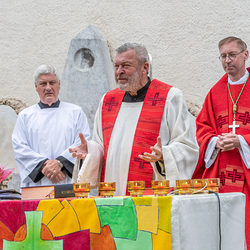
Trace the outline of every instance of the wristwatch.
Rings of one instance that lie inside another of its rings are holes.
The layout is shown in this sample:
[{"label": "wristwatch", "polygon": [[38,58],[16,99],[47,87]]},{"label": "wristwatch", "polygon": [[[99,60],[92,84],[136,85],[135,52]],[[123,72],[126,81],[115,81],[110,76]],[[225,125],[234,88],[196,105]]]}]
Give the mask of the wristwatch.
[{"label": "wristwatch", "polygon": [[62,169],[63,168],[63,164],[58,160],[58,164],[61,168]]}]

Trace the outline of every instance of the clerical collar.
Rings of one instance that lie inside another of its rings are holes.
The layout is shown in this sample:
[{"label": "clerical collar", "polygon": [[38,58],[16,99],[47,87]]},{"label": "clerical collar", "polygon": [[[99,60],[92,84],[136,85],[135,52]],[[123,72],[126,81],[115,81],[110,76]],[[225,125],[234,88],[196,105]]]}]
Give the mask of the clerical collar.
[{"label": "clerical collar", "polygon": [[127,92],[126,92],[124,97],[123,102],[143,102],[145,98],[147,91],[151,82],[150,78],[148,78],[148,80],[147,84],[137,91],[137,95],[136,96],[132,96]]},{"label": "clerical collar", "polygon": [[245,75],[243,77],[238,80],[239,81],[233,82],[230,78],[228,74],[228,80],[229,84],[234,85],[243,84],[247,79],[249,75],[249,73],[247,69],[246,68]]},{"label": "clerical collar", "polygon": [[40,101],[38,104],[39,105],[41,109],[50,108],[58,108],[60,103],[60,101],[58,98],[57,102],[51,104],[53,105],[49,106],[48,104],[45,104]]}]

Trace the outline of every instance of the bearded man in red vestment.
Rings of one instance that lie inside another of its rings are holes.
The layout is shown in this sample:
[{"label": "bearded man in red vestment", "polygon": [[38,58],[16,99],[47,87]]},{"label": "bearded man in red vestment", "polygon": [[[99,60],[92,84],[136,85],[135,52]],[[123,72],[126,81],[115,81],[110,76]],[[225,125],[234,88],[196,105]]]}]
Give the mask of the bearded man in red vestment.
[{"label": "bearded man in red vestment", "polygon": [[203,107],[196,120],[197,128],[197,140],[200,147],[199,158],[196,169],[192,178],[220,178],[221,186],[219,192],[243,192],[246,196],[246,217],[245,228],[247,245],[250,246],[250,209],[249,205],[250,191],[250,104],[249,100],[250,90],[249,68],[245,69],[245,62],[249,56],[246,43],[239,38],[235,37],[227,37],[219,42],[220,58],[223,67],[226,73],[212,88],[207,95]]},{"label": "bearded man in red vestment", "polygon": [[176,179],[182,179],[191,178],[198,159],[198,147],[195,138],[195,123],[187,109],[186,103],[181,90],[155,79],[151,80],[148,76],[149,62],[148,53],[145,47],[141,45],[133,43],[126,43],[118,48],[115,60],[115,77],[118,88],[112,90],[105,94],[100,102],[96,115],[94,125],[93,137],[91,141],[86,141],[81,134],[81,145],[70,150],[74,157],[84,160],[81,169],[77,175],[79,182],[88,182],[93,185],[97,183],[99,168],[101,169],[100,181],[111,182],[116,182],[116,191],[115,195],[126,195],[127,181],[145,181],[146,187],[151,187],[151,180],[162,180],[166,179],[170,180],[170,185],[174,185]]}]

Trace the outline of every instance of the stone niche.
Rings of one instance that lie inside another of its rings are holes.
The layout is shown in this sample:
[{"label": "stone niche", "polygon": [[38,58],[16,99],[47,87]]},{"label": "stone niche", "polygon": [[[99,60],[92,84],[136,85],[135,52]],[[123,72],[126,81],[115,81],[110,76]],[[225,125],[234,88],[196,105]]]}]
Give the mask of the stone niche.
[{"label": "stone niche", "polygon": [[59,96],[60,100],[76,104],[82,108],[88,119],[91,131],[93,130],[94,117],[99,103],[103,95],[110,90],[115,88],[116,86],[114,75],[114,69],[110,54],[107,40],[98,28],[93,25],[89,25],[72,39],[69,48],[64,70],[61,79],[61,87]]}]

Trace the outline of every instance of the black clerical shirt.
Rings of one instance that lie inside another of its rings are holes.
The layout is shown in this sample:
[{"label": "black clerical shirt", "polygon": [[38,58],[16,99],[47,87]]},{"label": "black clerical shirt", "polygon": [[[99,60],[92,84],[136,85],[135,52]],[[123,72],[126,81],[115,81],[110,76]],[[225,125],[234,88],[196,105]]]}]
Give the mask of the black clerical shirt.
[{"label": "black clerical shirt", "polygon": [[123,102],[143,102],[145,98],[146,94],[151,82],[151,81],[148,77],[148,81],[147,84],[137,91],[137,95],[136,96],[132,96],[127,92],[126,91],[125,95],[123,99]]},{"label": "black clerical shirt", "polygon": [[45,104],[40,101],[38,104],[41,109],[50,108],[58,108],[60,103],[60,101],[58,98],[57,102],[51,104],[53,105],[49,106],[48,104]]}]

